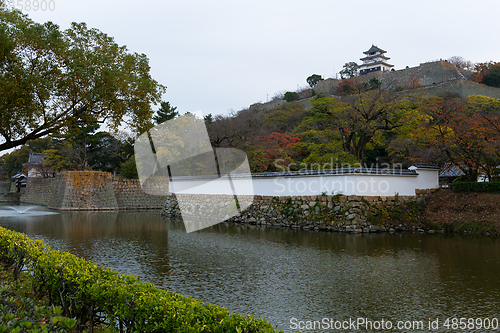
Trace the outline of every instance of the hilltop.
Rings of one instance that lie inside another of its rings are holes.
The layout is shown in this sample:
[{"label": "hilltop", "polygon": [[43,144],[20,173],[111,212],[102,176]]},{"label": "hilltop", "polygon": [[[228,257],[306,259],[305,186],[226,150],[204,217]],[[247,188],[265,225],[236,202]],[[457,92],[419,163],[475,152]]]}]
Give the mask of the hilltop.
[{"label": "hilltop", "polygon": [[[367,82],[375,78],[381,83],[381,88],[400,92],[403,91],[407,93],[419,93],[430,96],[446,93],[456,94],[461,97],[468,97],[474,95],[480,95],[495,98],[500,98],[500,88],[490,87],[473,81],[473,74],[468,70],[457,68],[454,64],[444,60],[422,63],[418,66],[394,71],[378,72],[374,72],[363,75],[357,76],[351,79],[356,83]],[[306,89],[299,92],[299,100],[306,108],[310,107],[309,100],[316,94],[322,93],[326,96],[340,98],[341,94],[339,90],[339,86],[343,80],[339,79],[329,78],[318,82],[316,86],[312,89]],[[261,111],[276,109],[285,104],[287,102],[282,99],[276,99],[266,103],[257,103],[250,105],[249,110]]]}]

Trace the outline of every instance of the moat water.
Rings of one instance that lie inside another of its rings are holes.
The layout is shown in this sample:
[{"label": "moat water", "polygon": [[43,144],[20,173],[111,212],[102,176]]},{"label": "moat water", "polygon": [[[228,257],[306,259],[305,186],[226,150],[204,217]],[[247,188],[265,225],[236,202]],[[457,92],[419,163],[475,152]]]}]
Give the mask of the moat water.
[{"label": "moat water", "polygon": [[[377,332],[382,330],[364,326],[335,329],[334,322],[345,323],[363,318],[378,323],[390,321],[394,332],[468,332],[473,330],[444,327],[447,318],[488,318],[500,330],[500,241],[486,237],[454,236],[439,234],[344,234],[222,223],[207,229],[187,234],[181,220],[160,217],[157,212],[58,212],[54,215],[36,213],[48,209],[37,207],[29,210],[30,214],[0,213],[0,226],[25,233],[33,239],[40,239],[57,249],[67,251],[125,274],[132,274],[161,288],[225,307],[234,312],[245,314],[255,313],[287,332],[303,328],[303,332]],[[329,323],[318,329],[304,329],[314,321]],[[439,326],[430,330],[427,325],[437,319]],[[406,324],[408,329],[396,329],[398,322]],[[421,321],[423,329],[418,326]]]}]

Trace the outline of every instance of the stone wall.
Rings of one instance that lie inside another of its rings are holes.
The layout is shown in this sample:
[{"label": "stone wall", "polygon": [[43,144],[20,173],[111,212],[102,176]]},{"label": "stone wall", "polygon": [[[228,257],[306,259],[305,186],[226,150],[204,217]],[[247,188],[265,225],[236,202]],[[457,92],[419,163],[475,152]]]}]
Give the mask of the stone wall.
[{"label": "stone wall", "polygon": [[[240,207],[248,207],[239,215],[231,217],[239,212],[233,196],[217,195],[158,195],[146,193],[142,190],[138,180],[124,179],[113,179],[109,173],[97,172],[65,172],[53,178],[29,178],[26,190],[22,195],[21,202],[45,205],[53,209],[68,210],[162,209],[161,214],[169,216],[181,216],[179,201],[185,214],[184,218],[207,226],[214,223],[204,222],[216,218],[220,221],[228,218],[232,222],[307,229],[355,232],[371,232],[397,230],[413,230],[421,227],[420,219],[425,205],[425,197],[433,190],[416,190],[416,196],[346,196],[338,195],[300,196],[238,196]],[[151,186],[151,193],[162,193],[168,185],[155,181],[156,190]]]},{"label": "stone wall", "polygon": [[7,181],[0,181],[0,202],[7,203],[19,203],[20,193],[14,192],[10,192],[11,182]]},{"label": "stone wall", "polygon": [[117,201],[114,192],[111,174],[106,172],[66,172],[66,180],[64,196],[61,206],[56,208],[63,210],[114,210],[118,209]]},{"label": "stone wall", "polygon": [[[382,88],[389,89],[394,89],[398,90],[409,89],[416,87],[427,87],[451,81],[462,80],[466,81],[473,79],[470,72],[457,69],[453,64],[445,61],[437,61],[435,62],[423,63],[416,67],[409,68],[395,71],[379,72],[374,72],[353,78],[354,81],[365,82],[373,78],[378,78],[382,84]],[[322,92],[328,95],[339,95],[338,86],[341,80],[333,79],[328,79],[319,82],[315,88],[316,93]]]},{"label": "stone wall", "polygon": [[[277,109],[286,103],[288,103],[284,100],[275,100],[265,103],[258,103],[252,104],[248,109],[254,112],[263,112],[271,110]],[[305,108],[310,108],[311,106],[309,102],[313,97],[309,97],[298,100],[293,102],[302,104]]]},{"label": "stone wall", "polygon": [[55,178],[27,178],[27,186],[22,193],[20,201],[23,202],[52,207],[61,205],[64,193],[65,185],[65,179],[64,181],[59,173]]},{"label": "stone wall", "polygon": [[[26,190],[21,196],[20,202],[29,203],[48,206],[50,208],[60,210],[107,210],[130,209],[162,209],[165,201],[165,195],[157,195],[145,193],[142,189],[138,180],[126,179],[116,179],[112,178],[110,173],[102,172],[65,172],[57,174],[55,178],[28,178]],[[158,193],[162,190],[168,190],[168,186],[159,186],[162,184],[156,183],[158,188],[149,187],[153,193]]]},{"label": "stone wall", "polygon": [[[339,195],[278,197],[264,196],[255,196],[253,204],[241,214],[229,219],[230,222],[287,227],[299,229],[307,229],[350,232],[373,232],[399,230],[418,230],[421,226],[421,218],[427,197],[433,190],[417,190],[417,196],[392,196],[382,197],[343,196]],[[229,205],[227,203],[231,202],[232,197],[222,198],[218,196],[204,196],[204,202],[182,198],[182,205],[192,205],[190,211],[202,219],[211,216],[205,210],[211,211],[216,207],[223,207],[230,213]],[[168,216],[180,216],[179,206],[174,197],[169,197],[161,214]],[[191,216],[183,216],[184,219]]]},{"label": "stone wall", "polygon": [[138,179],[113,179],[112,182],[116,199],[117,205],[119,209],[162,209],[165,203],[166,197],[165,195],[159,195],[158,194],[165,193],[168,191],[168,181],[161,181],[165,184],[161,186],[157,183],[157,188],[150,191],[153,193],[158,193],[156,195],[145,193],[141,187]]},{"label": "stone wall", "polygon": [[480,84],[475,82],[462,80],[456,80],[429,87],[420,88],[415,90],[415,92],[422,92],[427,95],[438,95],[444,93],[455,93],[462,97],[466,97],[474,95],[480,95],[489,97],[494,98],[500,98],[500,89]]},{"label": "stone wall", "polygon": [[8,181],[0,181],[0,193],[9,193],[10,191],[10,182]]}]

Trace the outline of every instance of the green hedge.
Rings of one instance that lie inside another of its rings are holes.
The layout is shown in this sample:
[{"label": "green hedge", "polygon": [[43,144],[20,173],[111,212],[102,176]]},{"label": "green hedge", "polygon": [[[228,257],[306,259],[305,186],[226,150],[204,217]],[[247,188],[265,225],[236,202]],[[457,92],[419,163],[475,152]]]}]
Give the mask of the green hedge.
[{"label": "green hedge", "polygon": [[158,289],[152,283],[141,283],[133,275],[121,275],[110,269],[99,266],[69,253],[53,250],[39,241],[33,241],[24,234],[0,228],[0,259],[14,268],[14,278],[24,269],[32,275],[35,292],[39,297],[47,297],[51,305],[61,306],[65,316],[77,319],[79,328],[103,324],[123,332],[280,332],[262,318],[256,318],[252,315],[246,316],[230,313],[226,308],[201,302],[192,298]]},{"label": "green hedge", "polygon": [[455,193],[464,192],[479,192],[496,193],[500,193],[500,182],[458,182],[453,184],[453,189]]}]

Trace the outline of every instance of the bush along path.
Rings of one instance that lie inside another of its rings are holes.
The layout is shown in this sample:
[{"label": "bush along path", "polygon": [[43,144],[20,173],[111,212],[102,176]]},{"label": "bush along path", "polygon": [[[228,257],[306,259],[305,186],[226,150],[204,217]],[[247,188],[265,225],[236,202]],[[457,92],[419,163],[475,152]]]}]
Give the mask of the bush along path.
[{"label": "bush along path", "polygon": [[[150,283],[142,283],[132,275],[121,275],[110,269],[99,266],[69,253],[53,250],[39,241],[33,241],[24,234],[0,228],[0,259],[9,269],[8,273],[13,281],[2,282],[2,318],[0,322],[5,332],[53,332],[103,332],[201,332],[282,333],[263,319],[231,313],[225,308],[216,305],[206,304],[194,299],[159,289]],[[24,279],[28,279],[32,298],[24,298],[20,290]],[[45,300],[47,305],[40,307],[33,299]]]},{"label": "bush along path", "polygon": [[16,281],[12,281],[11,273],[6,270],[2,270],[0,274],[0,333],[9,332],[13,333],[16,332],[75,332],[77,320],[62,316],[62,308],[54,306],[48,306],[45,302],[35,299],[31,290],[29,280],[29,276],[24,276]]}]

